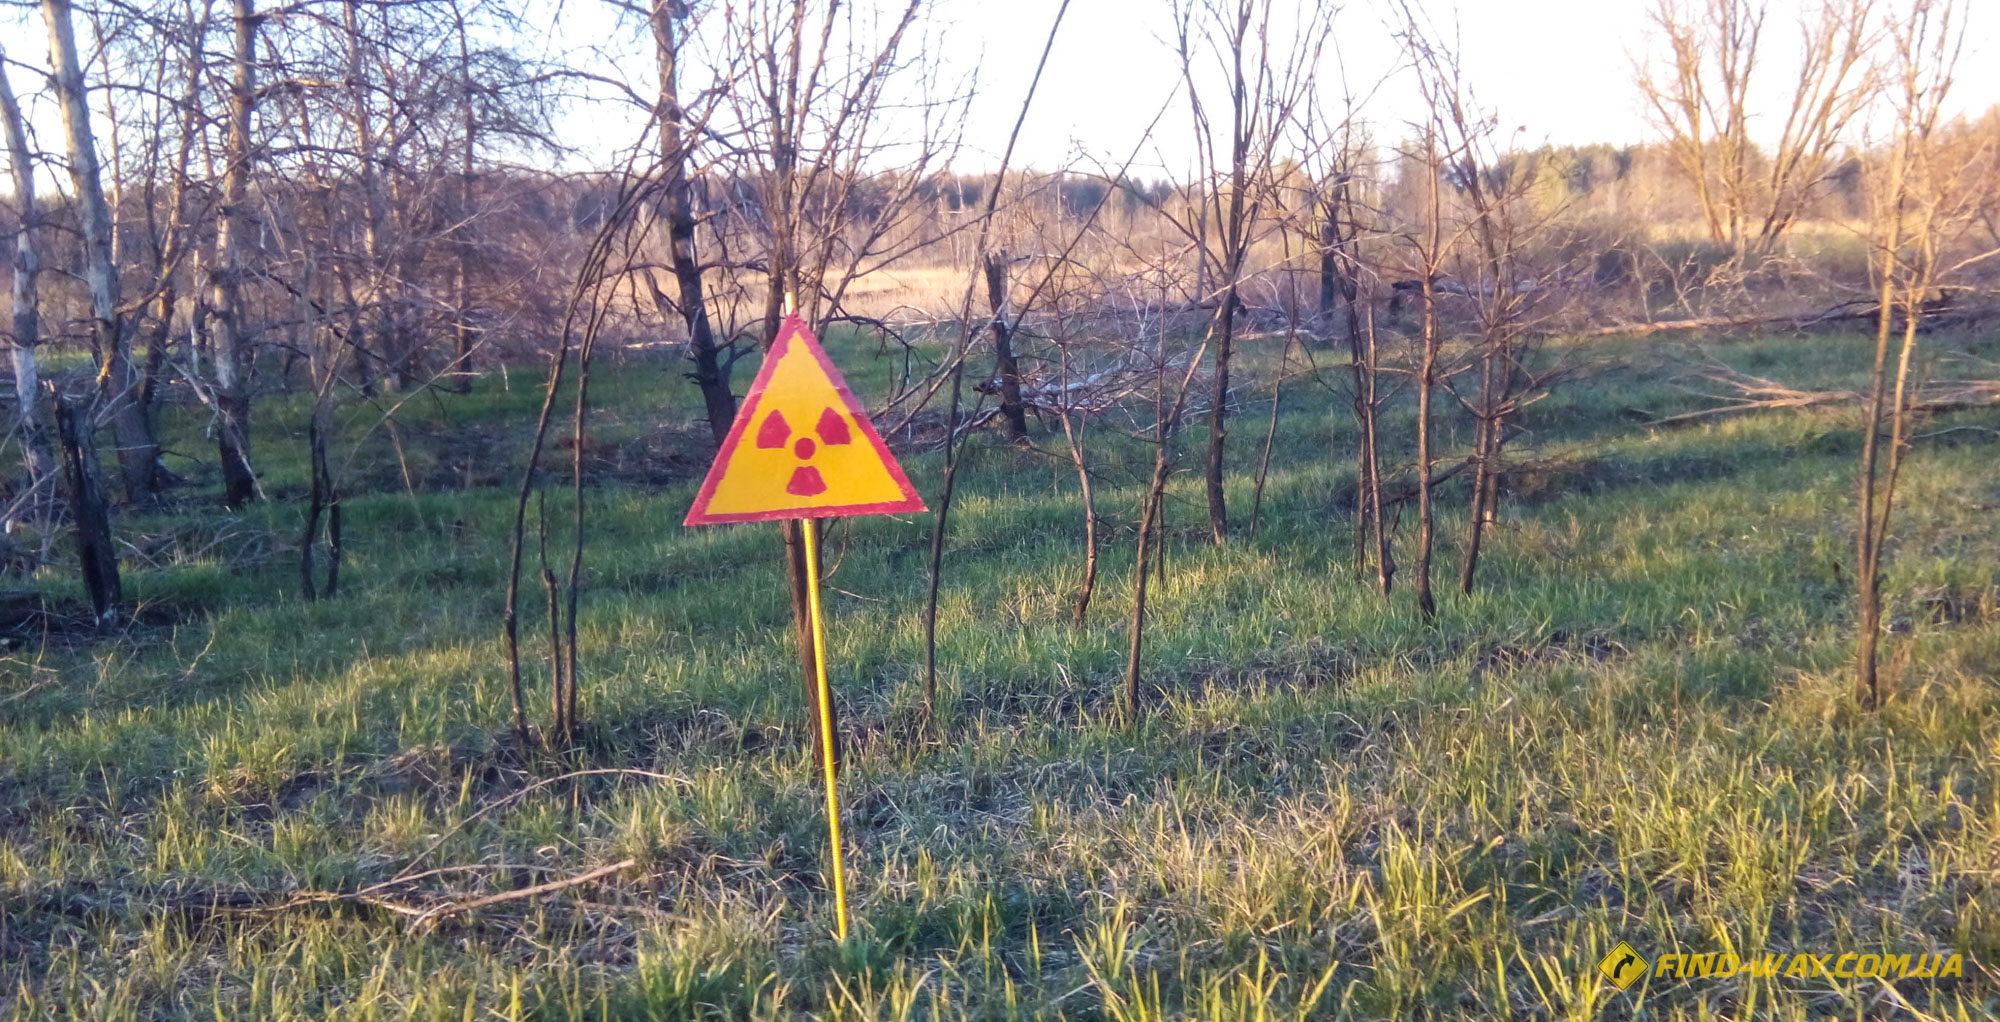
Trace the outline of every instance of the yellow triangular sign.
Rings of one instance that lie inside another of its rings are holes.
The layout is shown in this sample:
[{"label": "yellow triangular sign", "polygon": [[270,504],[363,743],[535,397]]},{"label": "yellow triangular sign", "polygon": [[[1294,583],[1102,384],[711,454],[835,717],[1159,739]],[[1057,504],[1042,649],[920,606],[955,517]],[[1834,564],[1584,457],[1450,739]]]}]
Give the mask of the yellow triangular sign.
[{"label": "yellow triangular sign", "polygon": [[925,506],[806,324],[794,314],[784,320],[683,524],[687,525],[924,511]]}]

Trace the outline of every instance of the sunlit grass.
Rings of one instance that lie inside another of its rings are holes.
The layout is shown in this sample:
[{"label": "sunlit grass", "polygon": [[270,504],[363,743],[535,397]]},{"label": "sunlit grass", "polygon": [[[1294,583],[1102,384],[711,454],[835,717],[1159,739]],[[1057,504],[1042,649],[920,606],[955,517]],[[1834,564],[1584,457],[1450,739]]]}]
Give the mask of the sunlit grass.
[{"label": "sunlit grass", "polygon": [[[1145,661],[1153,712],[1129,730],[1117,718],[1143,443],[1098,431],[1105,576],[1089,623],[1070,625],[1081,513],[1067,460],[978,440],[968,450],[940,605],[941,700],[934,728],[919,726],[927,516],[857,520],[828,530],[830,642],[850,746],[844,779],[856,939],[831,943],[818,782],[806,750],[777,539],[770,527],[681,528],[701,459],[594,487],[582,618],[585,748],[566,762],[512,750],[499,622],[513,475],[541,392],[527,374],[403,406],[393,439],[366,405],[344,411],[338,459],[354,450],[343,596],[304,604],[295,581],[304,404],[263,402],[254,454],[273,501],[235,516],[204,508],[210,470],[187,462],[187,507],[119,521],[159,566],[127,561],[129,591],[163,613],[113,640],[52,647],[0,692],[0,1016],[22,1018],[1167,1018],[1991,1017],[2000,999],[1988,962],[1998,962],[2000,545],[1993,441],[1973,431],[1925,440],[1911,465],[1891,561],[1893,702],[1868,717],[1848,697],[1853,421],[1839,412],[1780,413],[1657,432],[1630,413],[1684,411],[1698,402],[1670,385],[1671,351],[1610,341],[1587,352],[1604,367],[1528,413],[1519,474],[1474,595],[1454,589],[1461,494],[1444,505],[1438,626],[1419,624],[1405,586],[1385,602],[1349,563],[1353,466],[1344,401],[1308,383],[1290,388],[1256,541],[1210,548],[1199,479],[1176,478]],[[1621,995],[1595,977],[1594,962],[1620,939],[1660,951],[1967,951],[1975,960],[1962,980],[1659,980]],[[205,909],[233,896],[355,889],[395,876],[428,850],[424,865],[506,867],[436,878],[427,890],[486,894],[632,857],[616,883],[508,905],[428,931],[352,905],[256,914]],[[621,451],[700,441],[681,365],[637,359],[603,373],[597,440]],[[1752,371],[1812,382],[1851,379],[1861,340],[1735,341],[1720,353]],[[1255,352],[1229,497],[1247,526],[1260,403],[1273,352]],[[641,768],[669,779],[588,778],[485,811],[532,777],[578,766]],[[840,355],[857,388],[879,395],[893,369],[852,343]],[[542,717],[544,635],[537,610],[524,622],[534,713]],[[927,498],[937,490],[937,456],[903,456]],[[175,421],[169,446],[205,456],[197,421]]]}]

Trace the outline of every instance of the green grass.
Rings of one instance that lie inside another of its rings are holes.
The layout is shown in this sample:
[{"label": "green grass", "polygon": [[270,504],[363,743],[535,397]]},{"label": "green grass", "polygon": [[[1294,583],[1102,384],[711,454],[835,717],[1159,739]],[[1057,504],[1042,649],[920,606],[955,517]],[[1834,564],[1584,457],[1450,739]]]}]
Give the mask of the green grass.
[{"label": "green grass", "polygon": [[[679,526],[706,457],[679,364],[636,359],[600,372],[582,624],[585,736],[571,754],[524,756],[511,746],[499,616],[514,475],[540,395],[532,373],[483,379],[472,397],[419,396],[383,427],[380,406],[342,411],[349,554],[340,598],[308,605],[296,592],[303,404],[262,402],[254,452],[270,501],[239,515],[212,510],[213,460],[192,417],[167,423],[187,484],[176,510],[123,518],[128,592],[148,610],[121,636],[18,651],[0,666],[0,1018],[926,1018],[1987,1018],[2000,1008],[2000,612],[2000,480],[1992,435],[1971,429],[1919,441],[1891,554],[1893,700],[1876,716],[1856,712],[1848,693],[1854,416],[1836,411],[1760,415],[1656,432],[1630,410],[1668,414],[1700,403],[1669,384],[1674,351],[1619,341],[1585,351],[1601,368],[1528,413],[1525,458],[1473,596],[1455,592],[1462,492],[1443,505],[1437,627],[1419,624],[1406,585],[1384,601],[1349,564],[1353,434],[1341,399],[1307,382],[1290,386],[1257,538],[1243,541],[1274,351],[1251,352],[1230,488],[1239,541],[1212,549],[1198,477],[1174,480],[1167,576],[1154,590],[1146,662],[1153,711],[1132,730],[1117,720],[1143,444],[1097,429],[1105,576],[1089,623],[1068,623],[1080,538],[1074,478],[1065,459],[976,439],[966,452],[940,614],[941,708],[934,727],[921,726],[922,602],[930,516],[852,520],[827,530],[829,636],[850,761],[842,782],[856,938],[831,942],[820,785],[808,755],[775,530]],[[1621,938],[1645,952],[1966,952],[1962,980],[1659,980],[1622,994],[1597,979],[1593,964]],[[464,867],[392,893],[410,902],[508,891],[629,858],[618,878],[416,929],[384,909],[325,904],[260,914],[225,907],[302,891],[353,891],[412,869]],[[1730,341],[1719,354],[1748,371],[1806,382],[1853,381],[1866,341],[1821,337]],[[894,367],[853,341],[835,351],[858,390],[879,396]],[[593,774],[504,801],[534,779],[580,768],[636,768],[668,779]],[[538,718],[543,696],[543,623],[523,623]],[[936,454],[902,457],[927,499],[938,489]],[[74,584],[52,571],[37,584],[73,600]],[[2000,426],[1991,413],[1931,425]]]}]

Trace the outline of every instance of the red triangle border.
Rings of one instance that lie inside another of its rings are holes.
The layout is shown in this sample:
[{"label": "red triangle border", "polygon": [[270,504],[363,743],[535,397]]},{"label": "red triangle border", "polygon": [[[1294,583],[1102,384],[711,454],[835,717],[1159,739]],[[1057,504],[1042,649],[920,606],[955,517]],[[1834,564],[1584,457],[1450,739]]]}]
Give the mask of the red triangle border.
[{"label": "red triangle border", "polygon": [[[775,342],[765,355],[758,374],[753,381],[684,521],[684,526],[921,512],[928,510],[841,375],[798,314],[790,314],[782,322]],[[824,371],[863,436],[873,449],[905,496],[900,500],[848,505],[837,505],[752,512],[709,513],[705,510],[736,451],[756,417],[771,376],[794,342],[803,344]]]}]

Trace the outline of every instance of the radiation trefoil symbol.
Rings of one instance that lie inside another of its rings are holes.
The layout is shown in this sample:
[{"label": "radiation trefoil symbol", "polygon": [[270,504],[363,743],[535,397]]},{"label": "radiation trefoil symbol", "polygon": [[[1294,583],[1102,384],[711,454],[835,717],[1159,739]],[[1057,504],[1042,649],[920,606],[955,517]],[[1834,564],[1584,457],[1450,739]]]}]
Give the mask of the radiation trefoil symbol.
[{"label": "radiation trefoil symbol", "polygon": [[685,525],[922,511],[926,508],[805,322],[792,315],[783,322],[685,521]]},{"label": "radiation trefoil symbol", "polygon": [[[799,461],[808,462],[794,469],[785,487],[786,493],[801,497],[812,497],[826,492],[828,488],[818,469],[810,463],[817,452],[818,445],[812,437],[802,436],[793,441],[790,427],[780,410],[773,410],[765,418],[758,430],[756,444],[759,449],[790,448]],[[852,435],[844,419],[832,407],[822,410],[815,429],[821,445],[846,445],[852,443]]]}]

